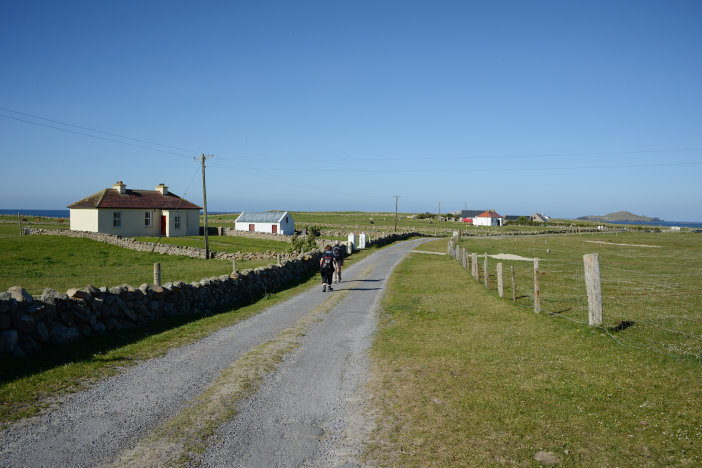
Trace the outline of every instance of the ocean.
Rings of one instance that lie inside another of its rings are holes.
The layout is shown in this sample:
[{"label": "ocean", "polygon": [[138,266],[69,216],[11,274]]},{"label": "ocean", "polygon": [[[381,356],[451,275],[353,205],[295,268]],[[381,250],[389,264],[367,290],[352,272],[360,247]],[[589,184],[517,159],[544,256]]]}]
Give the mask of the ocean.
[{"label": "ocean", "polygon": [[[45,217],[68,218],[70,213],[69,209],[55,210],[46,210],[0,209],[0,215],[17,215],[18,211],[23,217],[36,217],[40,216]],[[702,222],[676,221],[660,221],[658,222],[628,222],[625,224],[640,225],[649,225],[667,227],[676,226],[697,229],[702,228]],[[209,212],[208,215],[224,214],[228,214],[232,212]]]}]

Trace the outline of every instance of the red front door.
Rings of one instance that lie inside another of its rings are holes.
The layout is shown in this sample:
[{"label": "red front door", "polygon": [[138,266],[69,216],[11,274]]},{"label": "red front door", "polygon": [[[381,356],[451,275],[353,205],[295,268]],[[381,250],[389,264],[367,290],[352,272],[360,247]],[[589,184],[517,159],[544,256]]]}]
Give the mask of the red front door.
[{"label": "red front door", "polygon": [[254,232],[255,230],[255,224],[249,224],[249,232]]},{"label": "red front door", "polygon": [[166,235],[166,216],[161,216],[161,235]]},{"label": "red front door", "polygon": [[276,234],[277,232],[277,225],[272,225],[272,233]]}]

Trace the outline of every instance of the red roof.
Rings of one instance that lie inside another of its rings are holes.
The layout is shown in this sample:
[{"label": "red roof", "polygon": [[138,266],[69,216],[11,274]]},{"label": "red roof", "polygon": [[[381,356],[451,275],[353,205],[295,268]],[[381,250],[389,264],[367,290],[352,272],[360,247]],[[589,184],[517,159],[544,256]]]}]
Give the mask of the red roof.
[{"label": "red roof", "polygon": [[484,217],[497,218],[501,218],[502,216],[498,214],[493,210],[488,210],[478,215],[477,217]]},{"label": "red roof", "polygon": [[68,206],[69,209],[93,209],[97,208],[110,209],[143,209],[182,210],[195,209],[200,210],[201,207],[190,202],[171,193],[164,195],[155,190],[133,190],[127,189],[124,194],[120,194],[116,189],[105,189],[88,197],[78,201]]}]

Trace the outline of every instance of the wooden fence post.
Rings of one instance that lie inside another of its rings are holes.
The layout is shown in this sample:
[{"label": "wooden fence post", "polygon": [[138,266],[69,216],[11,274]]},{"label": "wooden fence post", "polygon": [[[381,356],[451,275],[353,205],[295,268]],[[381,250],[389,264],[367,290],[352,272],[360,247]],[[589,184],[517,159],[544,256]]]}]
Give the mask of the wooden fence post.
[{"label": "wooden fence post", "polygon": [[159,286],[161,286],[161,266],[159,262],[155,262],[154,265],[153,273],[154,277],[154,285]]},{"label": "wooden fence post", "polygon": [[534,259],[534,310],[537,314],[541,311],[540,296],[539,271],[538,269],[539,263],[539,259]]},{"label": "wooden fence post", "polygon": [[477,257],[477,253],[473,253],[471,254],[472,264],[472,274],[476,281],[479,281],[479,270]]},{"label": "wooden fence post", "polygon": [[497,283],[498,293],[499,297],[503,298],[504,296],[503,274],[503,264],[498,262],[497,267]]},{"label": "wooden fence post", "polygon": [[588,254],[583,256],[584,261],[585,279],[588,301],[588,317],[590,326],[601,326],[603,322],[601,280],[598,253]]},{"label": "wooden fence post", "polygon": [[232,275],[238,274],[237,273],[236,261],[235,257],[232,261]]},{"label": "wooden fence post", "polygon": [[484,270],[484,283],[485,287],[489,289],[489,281],[488,260],[488,256],[486,252],[484,255],[483,272]]},{"label": "wooden fence post", "polygon": [[511,274],[512,292],[512,296],[513,302],[516,302],[516,284],[515,279],[514,268],[515,267],[511,266]]}]

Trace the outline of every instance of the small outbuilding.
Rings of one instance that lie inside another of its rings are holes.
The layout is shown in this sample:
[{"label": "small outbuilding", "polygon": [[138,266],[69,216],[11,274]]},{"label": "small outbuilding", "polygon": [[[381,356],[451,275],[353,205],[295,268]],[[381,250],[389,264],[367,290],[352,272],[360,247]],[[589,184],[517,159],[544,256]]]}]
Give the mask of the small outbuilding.
[{"label": "small outbuilding", "polygon": [[241,231],[258,232],[262,233],[288,235],[294,235],[294,220],[287,211],[285,212],[251,212],[243,211],[235,222],[235,229]]},{"label": "small outbuilding", "polygon": [[68,206],[70,213],[70,230],[94,232],[134,237],[144,236],[151,237],[162,235],[169,237],[199,234],[200,220],[200,207],[168,191],[168,187],[161,183],[153,190],[129,190],[122,181],[118,181],[111,189],[107,188]]},{"label": "small outbuilding", "polygon": [[473,218],[473,224],[477,226],[500,226],[504,225],[504,217],[496,213],[495,210],[487,210]]}]

